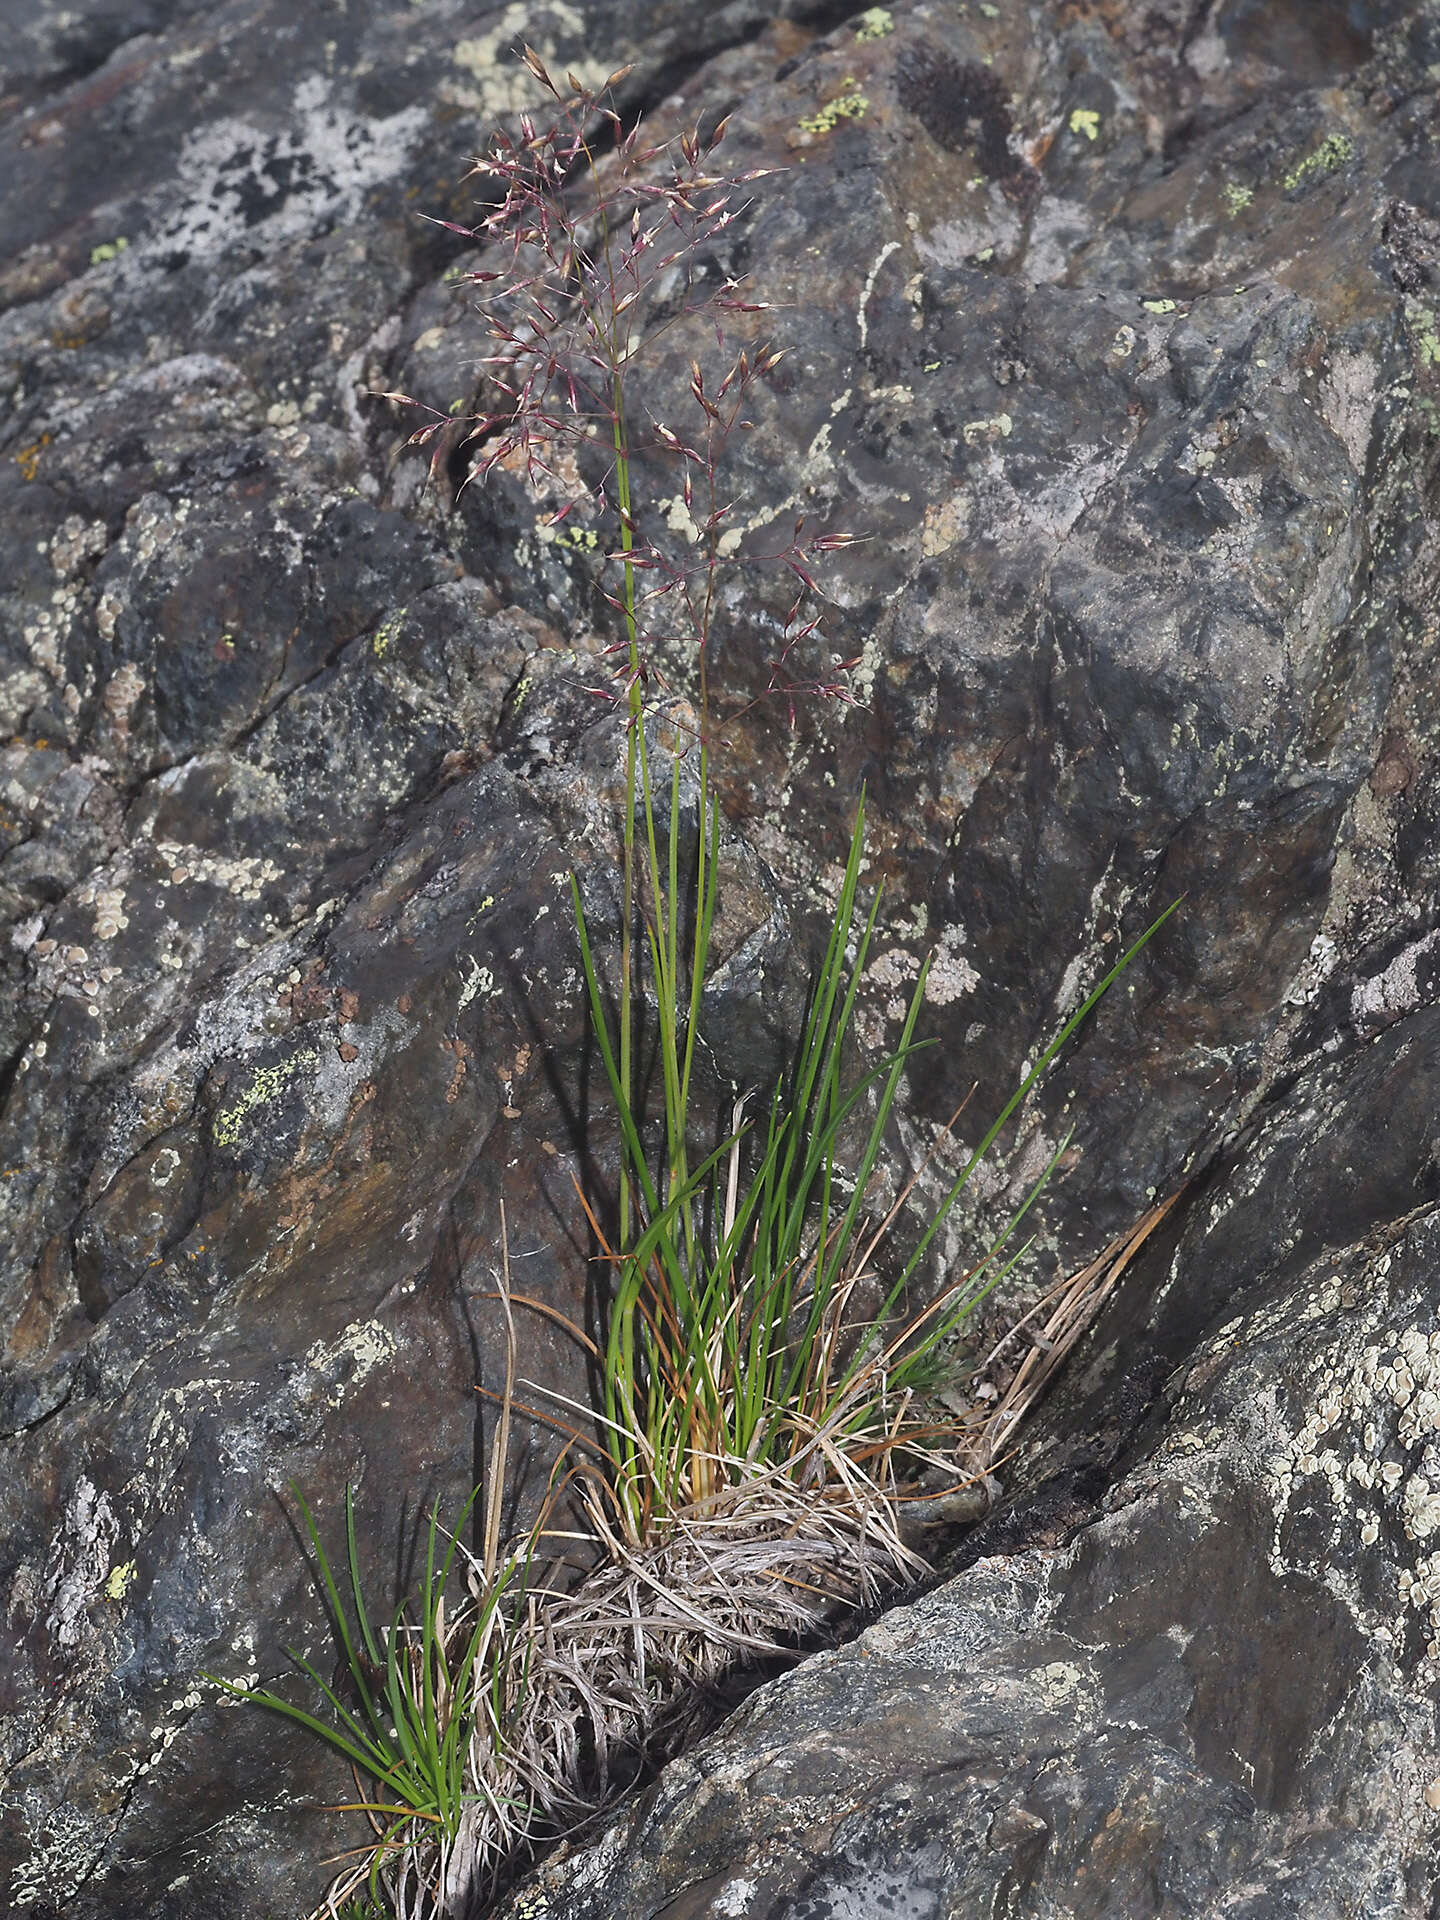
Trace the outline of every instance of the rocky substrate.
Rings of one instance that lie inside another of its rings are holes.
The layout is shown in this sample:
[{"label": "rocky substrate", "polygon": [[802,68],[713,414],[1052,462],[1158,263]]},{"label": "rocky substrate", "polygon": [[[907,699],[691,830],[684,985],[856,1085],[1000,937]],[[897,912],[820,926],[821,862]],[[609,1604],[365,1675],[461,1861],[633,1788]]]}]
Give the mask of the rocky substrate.
[{"label": "rocky substrate", "polygon": [[[756,1696],[586,1854],[556,1861],[518,1898],[562,1914],[1211,1914],[1427,1914],[1437,1900],[1440,1388],[1436,1262],[1440,791],[1434,504],[1440,425],[1440,9],[1430,0],[904,0],[876,9],[780,1],[24,0],[0,19],[0,1428],[0,1768],[0,1886],[34,1916],[266,1919],[315,1899],[346,1828],[315,1808],[349,1790],[301,1736],[216,1702],[199,1672],[278,1677],[288,1642],[320,1656],[324,1629],[283,1498],[292,1479],[331,1517],[351,1481],[376,1592],[399,1595],[422,1509],[459,1507],[483,1452],[475,1389],[501,1365],[491,1292],[500,1193],[527,1293],[581,1311],[586,1249],[571,1174],[606,1151],[567,898],[575,868],[597,927],[611,923],[620,730],[590,693],[602,647],[591,558],[507,478],[466,490],[458,443],[434,488],[381,389],[468,406],[478,382],[461,242],[418,216],[476,217],[465,170],[491,122],[532,102],[515,42],[592,81],[629,60],[624,99],[663,132],[730,111],[735,164],[775,167],[713,272],[746,272],[788,357],[763,386],[730,477],[740,541],[715,659],[730,724],[721,973],[710,1008],[718,1093],[760,1082],[789,1032],[862,783],[886,908],[860,1011],[866,1044],[884,1047],[926,950],[937,955],[890,1178],[898,1187],[974,1082],[969,1140],[1126,938],[1183,892],[1185,908],[1106,1005],[937,1248],[937,1271],[965,1259],[1072,1127],[1024,1285],[1079,1265],[1176,1185],[1190,1184],[1005,1475],[1014,1499],[968,1541],[964,1571]],[[744,705],[768,680],[785,598],[759,557],[798,518],[874,538],[837,558],[826,646],[856,660],[856,707]],[[679,333],[638,396],[662,419],[683,405],[688,353]],[[534,1324],[525,1368],[561,1391],[585,1390],[578,1359]],[[516,1498],[544,1483],[546,1437],[519,1446]],[[684,532],[676,479],[657,476],[652,515]]]}]

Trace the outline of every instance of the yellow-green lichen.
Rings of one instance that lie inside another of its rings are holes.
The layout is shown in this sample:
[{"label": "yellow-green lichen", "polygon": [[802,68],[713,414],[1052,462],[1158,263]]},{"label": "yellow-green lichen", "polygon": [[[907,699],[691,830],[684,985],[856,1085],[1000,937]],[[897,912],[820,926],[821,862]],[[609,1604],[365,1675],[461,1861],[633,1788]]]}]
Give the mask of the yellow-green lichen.
[{"label": "yellow-green lichen", "polygon": [[130,244],[128,238],[121,236],[111,242],[99,244],[92,248],[90,255],[90,265],[96,266],[113,261],[119,254],[127,249]]},{"label": "yellow-green lichen", "polygon": [[1406,321],[1422,368],[1440,367],[1440,323],[1435,312],[1414,301],[1408,301],[1406,305]]},{"label": "yellow-green lichen", "polygon": [[1076,108],[1071,113],[1069,119],[1070,132],[1081,135],[1093,142],[1098,138],[1100,119],[1098,111],[1090,109]]},{"label": "yellow-green lichen", "polygon": [[1250,205],[1254,198],[1254,189],[1237,181],[1230,181],[1222,188],[1221,197],[1231,218],[1236,217]]},{"label": "yellow-green lichen", "polygon": [[1311,181],[1331,174],[1349,161],[1355,154],[1354,144],[1346,134],[1332,133],[1323,140],[1320,146],[1302,160],[1283,177],[1284,190],[1291,191]]},{"label": "yellow-green lichen", "polygon": [[114,1602],[121,1602],[134,1581],[137,1571],[137,1563],[132,1560],[112,1568],[105,1585],[105,1597]]},{"label": "yellow-green lichen", "polygon": [[875,6],[867,9],[860,16],[854,32],[857,41],[863,42],[876,40],[894,31],[893,14],[886,8]]},{"label": "yellow-green lichen", "polygon": [[1146,299],[1141,302],[1143,309],[1150,313],[1162,316],[1172,314],[1178,310],[1178,303],[1172,299]]},{"label": "yellow-green lichen", "polygon": [[214,1126],[214,1143],[223,1148],[230,1148],[238,1144],[245,1122],[252,1113],[269,1103],[303,1067],[310,1065],[316,1058],[314,1050],[307,1048],[276,1064],[257,1070],[249,1087],[232,1105],[217,1115]]},{"label": "yellow-green lichen", "polygon": [[799,123],[800,131],[818,136],[831,133],[842,119],[859,119],[869,110],[868,96],[858,91],[858,83],[854,77],[847,77],[842,83],[842,91],[825,104],[814,114],[801,119]]},{"label": "yellow-green lichen", "polygon": [[401,629],[409,608],[403,607],[379,625],[372,639],[372,651],[376,659],[383,660]]}]

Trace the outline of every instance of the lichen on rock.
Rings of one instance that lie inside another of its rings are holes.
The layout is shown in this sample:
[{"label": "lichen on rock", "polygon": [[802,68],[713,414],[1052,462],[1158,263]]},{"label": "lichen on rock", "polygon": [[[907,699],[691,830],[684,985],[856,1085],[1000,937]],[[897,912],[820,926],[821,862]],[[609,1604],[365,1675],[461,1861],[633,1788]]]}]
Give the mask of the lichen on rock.
[{"label": "lichen on rock", "polygon": [[[1011,1312],[1186,1180],[1192,1197],[1118,1291],[946,1585],[758,1694],[608,1833],[516,1896],[528,1911],[841,1915],[895,1901],[920,1911],[1324,1913],[1335,1896],[1396,1916],[1434,1897],[1440,1568],[1434,1243],[1440,717],[1433,631],[1440,237],[1431,134],[1440,46],[1432,5],[1160,5],[696,6],[648,1],[264,10],[140,0],[86,9],[40,0],[15,15],[0,95],[0,732],[0,1579],[10,1637],[0,1690],[0,1897],[40,1920],[292,1911],[348,1836],[321,1808],[350,1793],[298,1739],[195,1689],[202,1669],[274,1683],[288,1644],[329,1657],[283,1501],[292,1479],[328,1514],[353,1482],[368,1570],[390,1606],[416,1511],[469,1493],[500,1338],[490,1294],[501,1192],[532,1295],[573,1313],[587,1281],[571,1174],[614,1141],[582,1134],[588,1056],[566,875],[610,931],[622,735],[593,693],[609,634],[585,527],[551,521],[509,477],[467,488],[460,425],[483,381],[457,237],[419,214],[471,225],[484,118],[535,104],[514,40],[588,79],[633,61],[621,102],[662,136],[730,114],[733,149],[770,176],[706,267],[772,305],[734,323],[790,349],[757,392],[739,455],[715,680],[727,702],[726,966],[713,1005],[715,1099],[762,1086],[793,1038],[809,950],[862,787],[883,917],[857,1024],[880,1050],[924,954],[937,954],[886,1189],[933,1187],[1123,939],[1183,893],[1185,911],[1112,1000],[943,1236],[947,1264],[973,1259],[1035,1153],[1072,1132]],[[760,700],[788,605],[751,561],[799,520],[867,536],[836,559],[824,645],[854,665],[855,707],[780,713]],[[379,392],[404,389],[447,419],[436,484]],[[636,400],[662,420],[685,398],[689,351],[679,322]],[[556,1392],[584,1393],[578,1357],[538,1332],[527,1365]],[[536,1497],[550,1462],[537,1426],[513,1498]],[[650,498],[683,532],[696,518],[669,470]]]}]

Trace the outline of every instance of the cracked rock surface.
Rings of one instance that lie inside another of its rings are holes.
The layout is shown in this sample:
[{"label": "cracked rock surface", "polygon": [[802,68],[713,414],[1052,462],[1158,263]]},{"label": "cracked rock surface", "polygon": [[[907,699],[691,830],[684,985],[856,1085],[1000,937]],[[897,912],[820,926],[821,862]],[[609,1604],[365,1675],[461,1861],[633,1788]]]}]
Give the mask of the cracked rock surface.
[{"label": "cracked rock surface", "polygon": [[[292,1481],[332,1519],[350,1482],[374,1590],[399,1598],[422,1509],[456,1510],[478,1468],[477,1394],[500,1366],[491,1291],[502,1192],[528,1293],[575,1313],[587,1282],[571,1174],[604,1153],[567,894],[576,869],[596,927],[612,926],[620,732],[590,694],[607,642],[588,561],[505,476],[466,491],[459,434],[437,488],[378,390],[404,389],[443,410],[478,397],[463,245],[419,216],[476,217],[464,174],[490,123],[533,103],[517,42],[592,81],[631,61],[624,99],[662,134],[729,111],[734,164],[772,168],[712,272],[745,272],[787,357],[760,389],[728,476],[739,536],[713,662],[731,724],[716,1059],[755,1086],[784,1045],[861,784],[886,905],[859,1028],[883,1049],[925,952],[937,957],[889,1175],[897,1191],[974,1082],[970,1140],[1113,955],[1181,892],[1185,907],[1092,1024],[937,1246],[937,1270],[971,1254],[1071,1128],[1023,1284],[1085,1262],[1158,1193],[1193,1183],[1008,1470],[1017,1490],[925,1597],[759,1694],[585,1854],[556,1859],[519,1898],[555,1915],[1428,1915],[1440,1897],[1439,1653],[1440,745],[1435,508],[1440,419],[1440,7],[1431,0],[904,0],[869,10],[807,0],[73,0],[0,0],[0,1614],[0,1903],[40,1916],[264,1919],[314,1901],[348,1829],[314,1809],[350,1790],[299,1737],[216,1703],[199,1674],[278,1676],[287,1643],[324,1658],[320,1616],[283,1498]],[[795,521],[873,536],[837,559],[824,644],[857,661],[855,708],[759,706],[786,601],[760,557]],[[636,403],[677,418],[693,349],[682,328],[646,368]],[[529,1327],[531,1375],[582,1393],[575,1355]],[[675,475],[653,474],[647,511],[681,527]],[[516,1460],[517,1494],[544,1482],[539,1429]],[[919,1182],[939,1191],[959,1142]]]}]

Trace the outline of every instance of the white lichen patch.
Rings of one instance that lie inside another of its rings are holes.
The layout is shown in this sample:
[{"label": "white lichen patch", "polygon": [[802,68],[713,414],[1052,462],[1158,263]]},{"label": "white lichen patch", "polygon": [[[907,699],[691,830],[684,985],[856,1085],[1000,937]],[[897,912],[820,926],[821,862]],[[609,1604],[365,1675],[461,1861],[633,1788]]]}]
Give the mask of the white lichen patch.
[{"label": "white lichen patch", "polygon": [[154,849],[166,871],[162,886],[193,884],[208,885],[244,901],[257,903],[265,887],[283,878],[283,869],[268,858],[219,856],[186,843],[157,841]]},{"label": "white lichen patch", "polygon": [[1036,283],[1059,283],[1072,271],[1077,254],[1094,233],[1094,212],[1086,203],[1048,195],[1038,206],[1031,223],[1025,255],[1025,274]]},{"label": "white lichen patch", "polygon": [[1036,1678],[1049,1698],[1058,1700],[1074,1695],[1085,1687],[1087,1677],[1078,1666],[1070,1662],[1059,1661],[1048,1663],[1036,1672]]},{"label": "white lichen patch", "polygon": [[1422,1473],[1412,1475],[1405,1483],[1402,1499],[1402,1508],[1405,1532],[1413,1541],[1427,1540],[1440,1529],[1440,1471],[1436,1471],[1433,1481],[1428,1470]]},{"label": "white lichen patch", "polygon": [[[998,255],[1011,256],[1023,238],[1023,225],[1017,212],[996,187],[950,216],[922,230],[917,222],[913,230],[915,252],[926,264],[946,268],[964,267],[977,260],[987,263]],[[919,305],[919,292],[912,296],[907,283],[906,293]]]},{"label": "white lichen patch", "polygon": [[139,274],[153,268],[154,257],[183,255],[193,263],[222,259],[251,244],[257,229],[271,242],[314,233],[327,221],[340,225],[359,213],[369,189],[406,173],[411,149],[428,122],[429,108],[416,104],[379,119],[365,118],[330,100],[326,77],[311,73],[296,85],[285,128],[273,131],[230,115],[207,118],[183,143],[175,174],[149,234],[128,250],[123,265],[109,269]]},{"label": "white lichen patch", "polygon": [[[659,501],[657,505],[670,532],[696,546],[706,537],[703,527],[694,519],[682,493],[671,498]],[[739,549],[746,530],[759,522],[750,522],[745,529],[731,526],[725,529],[715,542],[716,550],[721,558],[731,558]],[[591,546],[596,544],[596,535],[588,535]]]},{"label": "white lichen patch", "polygon": [[511,0],[494,26],[456,42],[450,58],[457,73],[467,77],[446,76],[437,90],[441,99],[478,113],[487,122],[497,121],[535,106],[545,97],[543,88],[515,53],[521,43],[533,44],[545,63],[560,73],[573,73],[583,86],[599,88],[611,69],[580,51],[588,34],[584,15],[566,0],[545,0],[539,7],[530,0]]},{"label": "white lichen patch", "polygon": [[179,1481],[195,1427],[194,1401],[207,1400],[217,1405],[232,1385],[222,1377],[200,1377],[163,1390],[158,1396],[146,1435],[143,1462],[123,1488],[125,1500],[131,1511],[148,1515],[169,1509],[172,1504],[171,1494]]},{"label": "white lichen patch", "polygon": [[174,1148],[166,1147],[158,1152],[151,1164],[150,1177],[152,1185],[161,1190],[168,1188],[181,1165],[181,1156]]},{"label": "white lichen patch", "polygon": [[974,991],[980,983],[980,975],[959,950],[966,940],[963,928],[951,926],[944,930],[932,958],[926,985],[926,1001],[939,1006],[946,1006]]},{"label": "white lichen patch", "polygon": [[102,1848],[106,1836],[95,1820],[73,1807],[55,1807],[32,1811],[22,1805],[21,1811],[26,1813],[30,1853],[15,1869],[10,1882],[10,1898],[17,1913],[43,1899],[63,1905],[81,1888]]},{"label": "white lichen patch", "polygon": [[867,306],[880,272],[890,257],[901,248],[899,240],[890,240],[882,247],[869,269],[863,283],[857,310],[857,327],[862,351],[866,348],[868,340]]},{"label": "white lichen patch", "polygon": [[1359,984],[1352,993],[1350,1013],[1352,1024],[1362,1035],[1373,1035],[1418,1008],[1427,997],[1421,987],[1417,971],[1423,967],[1440,973],[1440,932],[1431,932],[1403,949],[1380,974]]},{"label": "white lichen patch", "polygon": [[496,996],[499,992],[492,969],[479,963],[473,955],[466,955],[463,959],[468,970],[462,977],[462,983],[457,1005],[460,1010],[466,1009],[478,996],[489,998]]},{"label": "white lichen patch", "polygon": [[1316,1000],[1338,964],[1339,950],[1335,940],[1325,933],[1319,933],[1313,939],[1305,960],[1287,989],[1284,998],[1287,1006],[1308,1006]]},{"label": "white lichen patch", "polygon": [[53,589],[50,605],[27,608],[27,623],[22,628],[22,636],[33,665],[58,685],[64,677],[61,659],[62,643],[82,605],[82,594],[78,587],[66,584]]},{"label": "white lichen patch", "polygon": [[103,520],[88,521],[78,514],[72,514],[65,519],[48,542],[48,559],[58,580],[65,582],[81,571],[84,566],[104,553],[109,543],[107,526]]},{"label": "white lichen patch", "polygon": [[1212,473],[1218,459],[1236,440],[1236,425],[1231,419],[1209,420],[1196,429],[1176,459],[1176,466],[1180,471],[1199,476]]},{"label": "white lichen patch", "polygon": [[900,948],[892,948],[871,961],[866,967],[864,977],[867,984],[889,989],[893,989],[916,979],[921,964],[914,954]]},{"label": "white lichen patch", "polygon": [[[257,1655],[255,1650],[253,1629],[244,1626],[230,1645],[230,1651],[238,1658],[243,1657],[247,1664],[243,1670],[225,1676],[230,1686],[242,1693],[254,1690],[261,1684]],[[223,1708],[241,1704],[233,1695],[222,1695],[217,1699],[213,1699],[211,1703]]]},{"label": "white lichen patch", "polygon": [[99,890],[94,894],[95,917],[95,935],[98,940],[105,941],[111,940],[129,925],[124,887],[117,887]]},{"label": "white lichen patch", "polygon": [[381,1322],[372,1318],[351,1323],[332,1341],[316,1341],[304,1355],[304,1367],[327,1384],[326,1403],[331,1409],[338,1409],[348,1395],[361,1385],[377,1367],[392,1357],[399,1349],[395,1337]]},{"label": "white lichen patch", "polygon": [[750,1910],[751,1904],[758,1889],[758,1881],[738,1875],[726,1883],[713,1898],[714,1911],[728,1920],[743,1920]]},{"label": "white lichen patch", "polygon": [[[1134,896],[1134,888],[1115,880],[1113,853],[1090,892],[1085,922],[1077,951],[1067,963],[1056,998],[1055,1009],[1058,1018],[1069,1018],[1119,958],[1122,949],[1114,932]],[[1102,924],[1109,929],[1102,934]]]},{"label": "white lichen patch", "polygon": [[8,1605],[10,1619],[23,1614],[39,1620],[56,1650],[72,1654],[92,1635],[89,1611],[105,1594],[120,1524],[109,1496],[82,1473],[72,1488],[59,1525],[51,1541],[43,1570],[22,1565],[11,1584]]},{"label": "white lichen patch", "polygon": [[1365,475],[1379,397],[1379,368],[1375,355],[1341,350],[1332,351],[1328,369],[1318,392],[1322,417],[1344,446],[1351,465],[1357,475]]}]

